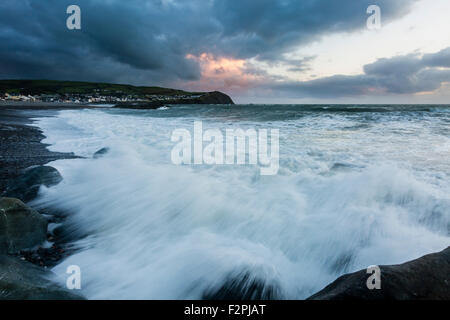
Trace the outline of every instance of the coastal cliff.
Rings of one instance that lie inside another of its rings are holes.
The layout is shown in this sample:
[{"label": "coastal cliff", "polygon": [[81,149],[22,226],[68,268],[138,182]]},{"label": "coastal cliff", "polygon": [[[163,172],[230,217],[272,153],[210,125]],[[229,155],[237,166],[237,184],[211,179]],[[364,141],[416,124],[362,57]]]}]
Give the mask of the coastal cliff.
[{"label": "coastal cliff", "polygon": [[10,102],[35,103],[52,103],[82,105],[110,104],[117,107],[126,108],[153,109],[169,104],[234,104],[233,100],[227,95],[221,92],[216,91],[210,92],[191,92],[175,89],[152,86],[136,86],[119,84],[88,82],[44,80],[0,80],[0,101],[6,103]]},{"label": "coastal cliff", "polygon": [[166,105],[187,104],[206,104],[229,105],[233,105],[234,103],[232,99],[227,95],[223,93],[218,91],[210,92],[201,95],[188,98],[180,99],[172,99],[152,101],[125,102],[118,103],[115,107],[119,108],[140,109],[155,109]]}]

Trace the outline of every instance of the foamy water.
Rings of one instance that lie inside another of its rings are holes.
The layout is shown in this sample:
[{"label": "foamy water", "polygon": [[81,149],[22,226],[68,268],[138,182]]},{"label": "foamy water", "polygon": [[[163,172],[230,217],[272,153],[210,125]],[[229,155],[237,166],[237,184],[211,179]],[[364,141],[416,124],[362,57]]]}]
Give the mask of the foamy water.
[{"label": "foamy water", "polygon": [[[200,299],[205,291],[220,287],[229,277],[238,277],[245,273],[269,287],[276,287],[281,298],[305,298],[319,290],[340,275],[376,264],[395,264],[446,248],[450,243],[450,108],[398,107],[362,107],[242,106],[228,107],[206,106],[174,106],[167,109],[142,111],[132,110],[62,110],[56,118],[40,118],[37,125],[43,129],[50,150],[75,153],[88,159],[61,160],[51,163],[65,178],[57,187],[41,190],[40,205],[56,207],[70,213],[64,224],[68,232],[74,235],[78,251],[53,269],[65,284],[67,265],[79,265],[82,272],[82,294],[91,299]],[[202,120],[206,128],[280,129],[280,170],[276,176],[260,176],[258,166],[177,166],[171,163],[171,132],[177,128],[192,129],[194,120]],[[92,153],[107,146],[111,150],[104,158],[92,159]]]}]

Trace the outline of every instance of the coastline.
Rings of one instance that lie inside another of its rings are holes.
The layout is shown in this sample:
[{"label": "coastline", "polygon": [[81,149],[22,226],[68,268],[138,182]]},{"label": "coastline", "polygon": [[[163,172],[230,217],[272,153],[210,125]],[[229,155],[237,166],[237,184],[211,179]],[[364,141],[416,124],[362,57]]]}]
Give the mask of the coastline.
[{"label": "coastline", "polygon": [[[79,106],[55,104],[46,104],[0,103],[0,193],[2,202],[10,203],[14,201],[16,205],[21,206],[19,210],[20,214],[27,211],[41,217],[45,224],[43,236],[54,243],[51,247],[39,246],[29,249],[21,250],[13,253],[0,250],[0,300],[19,300],[23,299],[40,300],[79,300],[84,298],[62,287],[50,280],[52,274],[49,269],[68,254],[63,243],[59,242],[47,229],[47,224],[58,218],[54,217],[44,219],[41,212],[27,206],[24,198],[16,200],[10,197],[3,197],[9,185],[13,184],[22,177],[28,168],[52,168],[44,165],[50,162],[61,159],[70,159],[81,158],[72,153],[66,153],[52,152],[47,149],[47,144],[42,143],[44,136],[41,129],[33,125],[33,118],[55,116],[58,110],[79,108]],[[28,217],[19,221],[20,224],[29,224],[28,230],[36,229],[35,222]],[[2,226],[0,222],[0,231],[5,232]],[[22,238],[26,239],[29,236],[24,234]],[[0,234],[0,239],[5,235]],[[6,209],[2,207],[2,212]]]},{"label": "coastline", "polygon": [[53,110],[74,109],[90,108],[94,107],[92,106],[81,104],[69,103],[47,102],[35,102],[13,101],[0,101],[0,110],[6,109],[17,110]]},{"label": "coastline", "polygon": [[44,104],[0,103],[0,194],[5,190],[6,186],[11,179],[17,178],[24,169],[33,166],[42,165],[60,159],[67,159],[80,158],[71,153],[66,153],[52,152],[47,149],[47,145],[41,142],[45,137],[42,132],[38,127],[30,126],[33,122],[32,118],[41,117],[50,117],[56,115],[58,110],[77,108],[86,108],[78,106],[55,104]]},{"label": "coastline", "polygon": [[[395,280],[396,286],[389,291],[374,291],[372,296],[365,291],[365,280],[368,276],[364,270],[354,274],[347,274],[340,277],[321,291],[313,295],[308,299],[323,299],[327,300],[338,299],[360,299],[365,300],[388,299],[412,300],[421,299],[450,299],[450,279],[445,275],[450,275],[450,261],[449,249],[433,254],[432,259],[426,256],[419,259],[419,263],[410,260],[401,265],[383,267],[389,271],[388,275]],[[66,104],[37,104],[33,103],[32,106],[20,104],[0,104],[0,191],[1,195],[6,184],[19,176],[22,171],[28,167],[44,165],[54,160],[80,158],[73,153],[60,153],[48,151],[47,146],[41,142],[45,137],[39,128],[30,126],[33,122],[32,118],[39,117],[50,117],[55,115],[58,110],[78,108],[90,108],[85,106]],[[419,296],[413,293],[422,287],[430,289]],[[435,281],[437,272],[439,271],[439,282]],[[439,291],[439,295],[435,295],[433,289]],[[414,278],[408,277],[409,274],[413,274]],[[367,295],[360,295],[364,291]],[[13,259],[8,255],[8,259]]]}]

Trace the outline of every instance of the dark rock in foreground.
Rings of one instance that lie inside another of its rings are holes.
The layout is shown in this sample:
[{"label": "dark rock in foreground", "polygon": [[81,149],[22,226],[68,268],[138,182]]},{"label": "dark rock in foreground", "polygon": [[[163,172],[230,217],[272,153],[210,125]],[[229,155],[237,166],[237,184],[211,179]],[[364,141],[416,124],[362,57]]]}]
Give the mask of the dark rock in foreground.
[{"label": "dark rock in foreground", "polygon": [[31,248],[41,244],[46,240],[47,230],[47,220],[40,214],[24,204],[22,201],[12,198],[0,198],[0,253],[15,253],[23,249]]},{"label": "dark rock in foreground", "polygon": [[46,187],[50,187],[55,185],[62,181],[62,178],[60,174],[55,168],[48,166],[39,166],[27,170],[20,176],[13,180],[9,182],[6,190],[2,196],[14,198],[18,198],[27,203],[37,197],[38,192],[41,185],[45,185]]},{"label": "dark rock in foreground", "polygon": [[108,153],[110,149],[107,147],[103,147],[105,148],[102,148],[94,153],[93,158],[96,159],[97,159],[102,157]]},{"label": "dark rock in foreground", "polygon": [[85,298],[65,289],[48,280],[52,274],[41,268],[15,258],[3,255],[0,255],[0,300],[80,300]]},{"label": "dark rock in foreground", "polygon": [[273,300],[282,298],[277,286],[267,283],[263,280],[252,277],[250,273],[246,272],[238,275],[230,275],[220,287],[207,290],[203,295],[202,299],[205,300]]},{"label": "dark rock in foreground", "polygon": [[[47,239],[47,220],[36,212],[17,199],[0,198],[0,300],[43,299],[59,300],[64,299],[82,299],[84,298],[55,284],[49,280],[52,274],[44,269],[7,254],[12,253],[19,255],[23,252],[30,255],[34,255],[34,251],[26,250],[20,250],[36,247]],[[38,167],[27,171],[23,174],[24,169],[34,165],[41,165],[59,159],[79,158],[71,154],[49,152],[45,145],[40,142],[44,137],[38,128],[27,126],[32,122],[30,118],[45,116],[50,116],[48,112],[43,113],[40,106],[24,106],[24,109],[36,108],[40,111],[20,111],[9,109],[0,109],[0,173],[0,194],[15,194],[25,201],[29,201],[37,195],[40,185],[52,186],[62,180],[56,169],[49,167]],[[37,252],[43,251],[46,253],[52,249],[39,248]],[[14,109],[21,109],[15,104]],[[59,247],[55,245],[59,252]]]},{"label": "dark rock in foreground", "polygon": [[415,260],[398,265],[380,266],[381,274],[381,289],[368,290],[366,282],[370,275],[364,270],[342,276],[319,292],[307,299],[314,300],[450,300],[450,246],[448,248],[438,253],[429,254]]}]

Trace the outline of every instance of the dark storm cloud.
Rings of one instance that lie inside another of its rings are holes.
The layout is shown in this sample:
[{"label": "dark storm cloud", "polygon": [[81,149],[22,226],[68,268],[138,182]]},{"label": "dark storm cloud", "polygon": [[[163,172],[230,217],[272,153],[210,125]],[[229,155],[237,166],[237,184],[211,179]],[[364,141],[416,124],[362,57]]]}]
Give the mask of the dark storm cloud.
[{"label": "dark storm cloud", "polygon": [[[125,82],[140,84],[161,84],[198,79],[201,74],[197,62],[185,58],[187,54],[198,55],[203,52],[236,58],[255,58],[268,62],[283,60],[282,55],[294,46],[305,44],[327,33],[358,30],[365,27],[366,9],[374,0],[309,1],[235,0],[160,0],[110,0],[106,1],[80,0],[2,0],[0,4],[0,78],[44,78]],[[404,14],[416,0],[379,0],[375,3],[382,7],[385,22]],[[71,31],[66,28],[66,8],[72,4],[80,5],[82,12],[82,31]],[[429,63],[440,63],[438,58]]]},{"label": "dark storm cloud", "polygon": [[[0,52],[1,77],[6,78],[16,77],[81,79],[88,80],[120,80],[138,83],[144,80],[157,82],[162,80],[177,78],[189,80],[199,78],[198,67],[191,61],[183,58],[182,45],[169,35],[165,36],[159,25],[155,24],[155,19],[142,7],[143,1],[131,1],[127,2],[117,1],[102,2],[98,1],[75,1],[82,9],[82,31],[71,31],[66,28],[66,7],[74,1],[58,1],[54,0],[40,1],[7,1],[0,6],[0,21],[1,27],[0,40],[5,49]],[[152,3],[155,7],[147,10],[154,13],[161,4]]]},{"label": "dark storm cloud", "polygon": [[444,82],[450,82],[450,61],[450,47],[439,52],[432,54],[426,54],[422,56],[415,54],[380,59],[373,63],[364,66],[364,74],[352,76],[340,75],[302,82],[282,82],[265,84],[265,87],[277,90],[292,97],[345,97],[362,95],[385,94],[410,94],[434,91],[440,88]]}]

